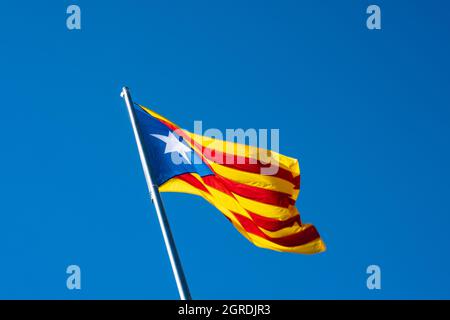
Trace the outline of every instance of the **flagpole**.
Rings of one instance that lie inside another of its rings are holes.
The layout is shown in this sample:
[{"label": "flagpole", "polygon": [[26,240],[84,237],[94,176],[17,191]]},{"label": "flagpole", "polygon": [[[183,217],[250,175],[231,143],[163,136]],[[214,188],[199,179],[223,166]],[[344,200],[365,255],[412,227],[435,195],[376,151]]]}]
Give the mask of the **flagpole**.
[{"label": "flagpole", "polygon": [[188,286],[174,240],[162,201],[157,185],[153,181],[149,162],[144,151],[139,130],[136,121],[135,112],[132,99],[128,87],[123,87],[121,95],[125,100],[132,126],[140,157],[145,177],[150,195],[155,208],[161,229],[169,258],[181,300],[191,300],[191,297]]}]

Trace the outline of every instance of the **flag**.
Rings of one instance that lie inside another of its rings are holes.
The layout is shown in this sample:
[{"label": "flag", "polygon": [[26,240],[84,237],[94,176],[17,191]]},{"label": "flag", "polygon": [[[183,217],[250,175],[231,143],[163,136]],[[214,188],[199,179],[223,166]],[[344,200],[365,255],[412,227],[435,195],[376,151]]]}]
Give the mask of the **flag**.
[{"label": "flag", "polygon": [[[182,129],[167,119],[142,105],[134,104],[136,119],[147,160],[152,171],[152,177],[160,192],[181,192],[201,196],[218,209],[244,237],[257,246],[278,251],[311,254],[325,251],[325,246],[314,225],[302,223],[295,203],[299,193],[300,183],[300,168],[297,160],[265,149],[199,135]],[[260,173],[274,162],[277,169],[270,175]],[[272,162],[263,161],[260,154],[267,154]]]}]

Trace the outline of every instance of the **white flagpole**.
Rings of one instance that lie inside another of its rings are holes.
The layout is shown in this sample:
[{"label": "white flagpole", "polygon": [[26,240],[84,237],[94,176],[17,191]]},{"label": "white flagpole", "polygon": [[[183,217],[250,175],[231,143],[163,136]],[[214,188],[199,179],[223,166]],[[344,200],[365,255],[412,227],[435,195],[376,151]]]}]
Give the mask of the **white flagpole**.
[{"label": "white flagpole", "polygon": [[135,112],[132,99],[128,87],[123,87],[121,95],[125,100],[131,122],[137,145],[145,177],[150,195],[156,211],[170,261],[181,300],[191,300],[191,298],[188,286],[182,267],[181,263],[175,244],[173,237],[157,185],[152,181],[151,170],[148,159],[146,157],[141,140],[140,132],[136,122]]}]

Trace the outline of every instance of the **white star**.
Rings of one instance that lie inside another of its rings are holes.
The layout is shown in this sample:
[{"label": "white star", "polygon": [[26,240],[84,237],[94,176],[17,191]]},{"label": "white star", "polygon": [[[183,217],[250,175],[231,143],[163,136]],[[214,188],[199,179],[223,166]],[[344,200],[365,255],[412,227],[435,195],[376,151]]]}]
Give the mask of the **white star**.
[{"label": "white star", "polygon": [[154,137],[162,141],[166,144],[164,154],[176,152],[184,158],[187,162],[187,163],[191,164],[191,163],[186,153],[191,152],[192,150],[180,141],[178,139],[173,133],[169,131],[169,135],[167,137],[162,135],[156,134],[150,134]]}]

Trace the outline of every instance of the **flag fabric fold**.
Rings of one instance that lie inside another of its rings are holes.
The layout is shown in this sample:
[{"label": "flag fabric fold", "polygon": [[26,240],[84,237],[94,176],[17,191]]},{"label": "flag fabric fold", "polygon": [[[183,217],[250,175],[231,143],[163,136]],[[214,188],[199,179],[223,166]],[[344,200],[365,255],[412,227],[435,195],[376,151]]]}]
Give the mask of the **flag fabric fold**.
[{"label": "flag fabric fold", "polygon": [[[302,223],[299,213],[295,206],[300,188],[300,168],[297,160],[271,151],[255,147],[198,135],[182,129],[164,117],[143,106],[135,104],[136,117],[143,142],[143,146],[152,170],[153,177],[161,192],[178,192],[194,194],[202,197],[218,209],[244,237],[257,246],[278,251],[311,254],[325,251],[325,246],[314,225]],[[275,163],[276,169],[273,174],[262,174],[263,171]]]}]

